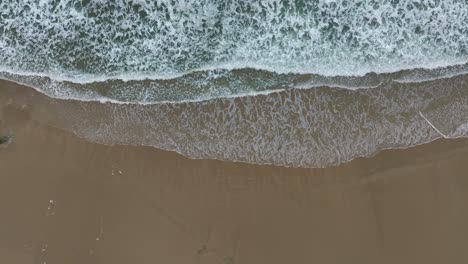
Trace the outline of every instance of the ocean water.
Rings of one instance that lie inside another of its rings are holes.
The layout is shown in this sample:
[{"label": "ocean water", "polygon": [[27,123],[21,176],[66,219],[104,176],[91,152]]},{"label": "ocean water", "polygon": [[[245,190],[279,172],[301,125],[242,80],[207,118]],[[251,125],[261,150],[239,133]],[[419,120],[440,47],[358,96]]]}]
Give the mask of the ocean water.
[{"label": "ocean water", "polygon": [[318,167],[334,165],[362,156],[372,155],[382,149],[407,147],[428,142],[441,137],[451,138],[468,136],[468,87],[466,83],[468,68],[468,2],[464,0],[380,0],[312,0],[308,1],[252,0],[79,0],[2,0],[0,4],[0,78],[24,84],[58,100],[54,104],[62,106],[50,114],[50,122],[94,141],[109,144],[147,145],[178,152],[193,158],[208,158],[287,166]]}]

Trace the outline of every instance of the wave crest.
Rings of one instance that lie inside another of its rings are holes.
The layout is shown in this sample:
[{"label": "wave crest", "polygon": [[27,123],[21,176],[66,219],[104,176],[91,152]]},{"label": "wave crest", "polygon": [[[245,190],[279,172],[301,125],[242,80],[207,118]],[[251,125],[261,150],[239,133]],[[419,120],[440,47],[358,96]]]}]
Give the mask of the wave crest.
[{"label": "wave crest", "polygon": [[67,79],[110,78],[117,76],[145,75],[171,78],[188,72],[222,67],[230,69],[250,67],[283,73],[312,73],[326,76],[363,75],[370,72],[393,72],[405,69],[446,66],[466,62],[468,58],[468,5],[462,0],[394,1],[390,0],[378,1],[371,0],[297,1],[267,0],[251,1],[208,0],[186,1],[141,0],[137,1],[116,0],[112,1],[45,1],[27,0],[21,1],[7,0],[0,3],[0,55],[1,67],[16,72],[29,72],[42,73]]}]

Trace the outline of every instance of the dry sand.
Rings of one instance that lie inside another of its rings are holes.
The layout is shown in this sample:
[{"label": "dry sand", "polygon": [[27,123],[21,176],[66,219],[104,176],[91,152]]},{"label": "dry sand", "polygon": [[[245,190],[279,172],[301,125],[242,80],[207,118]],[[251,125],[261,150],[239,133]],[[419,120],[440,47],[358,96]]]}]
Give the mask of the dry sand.
[{"label": "dry sand", "polygon": [[[106,146],[88,142],[60,129],[54,128],[31,117],[31,106],[20,102],[3,81],[0,91],[0,134],[14,133],[11,144],[0,146],[0,263],[11,264],[142,264],[147,263],[176,264],[207,263],[230,264],[300,264],[304,263],[331,264],[395,264],[468,263],[468,140],[443,140],[404,150],[386,150],[371,158],[361,158],[337,167],[322,169],[298,169],[207,160],[191,160],[175,153],[147,147]],[[41,97],[30,89],[17,89],[18,97]]]}]

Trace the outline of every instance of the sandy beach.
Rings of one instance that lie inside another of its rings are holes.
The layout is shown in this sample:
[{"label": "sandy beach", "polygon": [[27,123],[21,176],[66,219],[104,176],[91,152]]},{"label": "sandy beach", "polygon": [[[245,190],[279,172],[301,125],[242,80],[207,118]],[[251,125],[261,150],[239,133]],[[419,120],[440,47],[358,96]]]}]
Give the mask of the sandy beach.
[{"label": "sandy beach", "polygon": [[0,134],[14,136],[0,147],[0,263],[17,264],[73,264],[163,263],[168,264],[199,263],[249,264],[310,263],[333,264],[398,263],[403,264],[468,263],[468,176],[468,139],[442,140],[407,149],[385,150],[370,158],[360,158],[336,167],[321,169],[290,168],[208,160],[192,160],[175,153],[149,147],[109,146],[92,143],[41,121],[47,112],[40,102],[44,96],[28,88],[3,81],[0,85]]}]

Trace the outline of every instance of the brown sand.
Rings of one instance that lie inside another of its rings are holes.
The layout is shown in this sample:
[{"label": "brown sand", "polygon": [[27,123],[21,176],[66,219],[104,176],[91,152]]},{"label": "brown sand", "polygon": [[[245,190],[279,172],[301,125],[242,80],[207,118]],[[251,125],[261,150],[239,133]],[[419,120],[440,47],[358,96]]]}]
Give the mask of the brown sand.
[{"label": "brown sand", "polygon": [[[323,169],[297,169],[206,160],[191,160],[177,154],[147,147],[107,146],[87,142],[67,132],[51,127],[32,118],[28,105],[17,105],[14,97],[0,105],[0,133],[14,132],[15,136],[11,144],[0,147],[0,264],[94,264],[137,264],[152,263],[171,264],[198,263],[243,264],[309,263],[328,264],[404,263],[413,264],[468,263],[468,140],[442,140],[405,150],[388,150],[368,159],[358,159],[338,167]],[[27,88],[20,92],[31,97],[41,96]],[[6,94],[0,88],[0,98]]]}]

